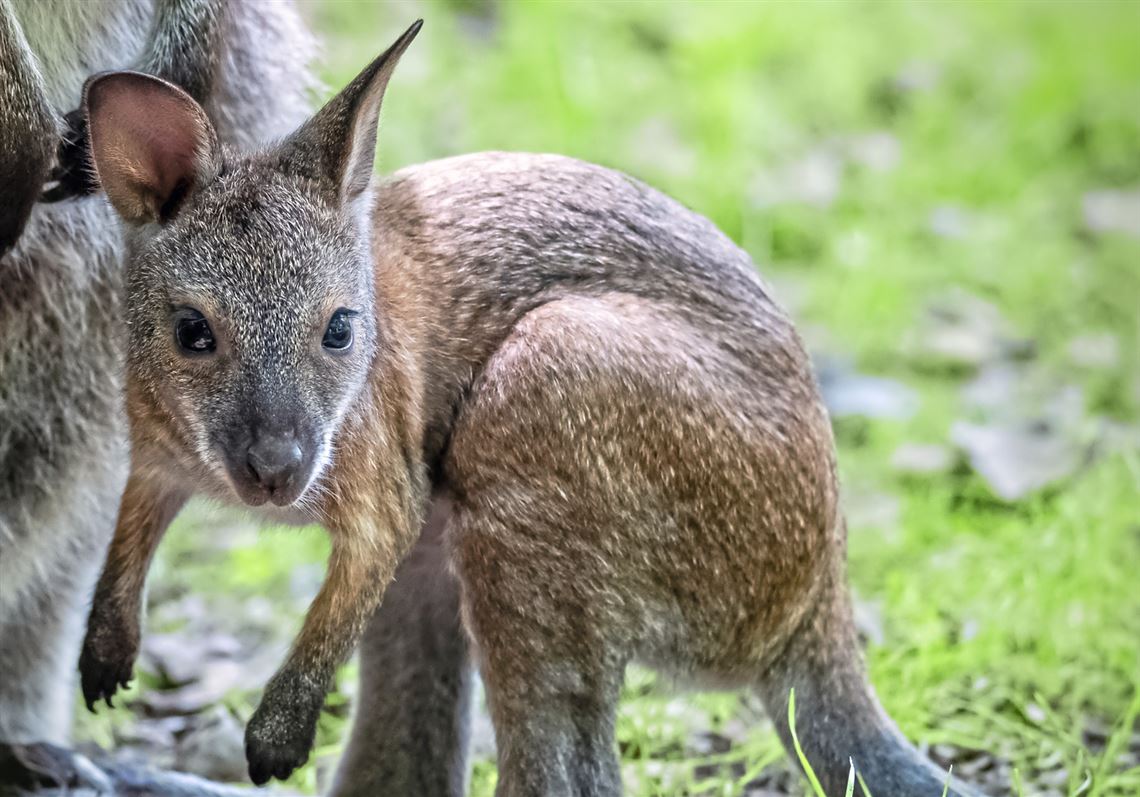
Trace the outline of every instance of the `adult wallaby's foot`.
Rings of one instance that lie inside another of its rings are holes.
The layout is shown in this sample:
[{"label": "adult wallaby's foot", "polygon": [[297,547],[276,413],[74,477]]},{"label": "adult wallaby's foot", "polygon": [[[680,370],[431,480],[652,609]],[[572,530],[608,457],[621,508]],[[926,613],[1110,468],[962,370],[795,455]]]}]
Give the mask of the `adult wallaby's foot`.
[{"label": "adult wallaby's foot", "polygon": [[93,760],[77,752],[46,743],[23,745],[0,744],[0,797],[29,797],[42,790],[58,795],[65,795],[74,789],[82,793],[93,792],[100,795],[134,795],[142,797],[248,797],[253,793],[250,789],[217,783],[189,774],[121,764],[100,755],[93,755]]},{"label": "adult wallaby's foot", "polygon": [[100,793],[112,792],[112,780],[85,757],[75,752],[49,743],[42,743],[14,744],[0,743],[0,795],[6,795],[43,788],[69,789],[78,788],[88,788]]}]

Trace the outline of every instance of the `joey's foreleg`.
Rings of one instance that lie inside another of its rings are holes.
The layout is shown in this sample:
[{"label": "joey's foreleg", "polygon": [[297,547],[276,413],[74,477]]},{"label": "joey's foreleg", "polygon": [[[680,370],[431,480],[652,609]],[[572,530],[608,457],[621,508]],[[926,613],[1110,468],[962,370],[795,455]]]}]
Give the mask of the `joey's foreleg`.
[{"label": "joey's foreleg", "polygon": [[112,698],[119,686],[126,687],[132,677],[133,667],[139,651],[142,602],[146,576],[156,548],[170,523],[186,501],[187,495],[165,490],[132,472],[121,502],[118,521],[103,572],[96,588],[79,663],[82,689],[88,709],[94,711],[95,702],[102,698],[112,707]]},{"label": "joey's foreleg", "polygon": [[260,704],[246,728],[245,742],[251,780],[260,786],[273,777],[284,779],[307,760],[314,741],[319,715],[337,668],[351,654],[367,622],[376,611],[399,560],[414,536],[405,529],[396,534],[379,526],[366,525],[332,531],[333,545],[325,581],[311,607],[287,661],[268,683]]},{"label": "joey's foreleg", "polygon": [[449,570],[445,531],[451,512],[450,500],[435,497],[417,544],[401,563],[378,611],[366,628],[359,648],[360,676],[353,728],[329,792],[330,797],[461,797],[467,793],[467,759],[470,701],[474,676],[469,659],[468,642],[461,625],[458,582]]}]

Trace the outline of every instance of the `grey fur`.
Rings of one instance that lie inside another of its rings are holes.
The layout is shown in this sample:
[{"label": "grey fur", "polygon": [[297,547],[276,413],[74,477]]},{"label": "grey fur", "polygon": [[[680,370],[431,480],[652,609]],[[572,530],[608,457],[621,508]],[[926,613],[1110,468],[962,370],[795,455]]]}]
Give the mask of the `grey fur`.
[{"label": "grey fur", "polygon": [[[0,742],[67,742],[74,699],[74,673],[87,601],[110,535],[128,464],[122,404],[121,237],[105,198],[93,198],[35,207],[15,248],[0,259]],[[179,34],[151,25],[152,0],[0,0],[0,63],[20,62],[20,69],[0,71],[0,113],[5,121],[0,138],[7,154],[14,110],[38,102],[58,118],[79,105],[82,83],[91,71],[131,66],[160,69],[180,63]],[[306,69],[313,45],[292,8],[286,3],[226,3],[222,52],[210,54],[217,75],[207,105],[224,140],[242,145],[284,134],[306,116],[312,82]],[[173,0],[157,3],[167,19],[186,19],[180,14],[219,7],[218,0]],[[18,145],[28,156],[55,146],[54,136]]]}]

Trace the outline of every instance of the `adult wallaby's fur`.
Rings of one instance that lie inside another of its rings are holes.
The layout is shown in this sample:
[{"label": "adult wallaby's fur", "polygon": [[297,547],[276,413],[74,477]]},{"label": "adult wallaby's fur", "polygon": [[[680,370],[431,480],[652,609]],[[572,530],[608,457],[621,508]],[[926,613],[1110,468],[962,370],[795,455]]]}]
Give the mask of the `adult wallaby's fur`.
[{"label": "adult wallaby's fur", "polygon": [[35,771],[66,769],[66,754],[33,746],[67,743],[74,703],[74,667],[91,590],[114,525],[114,515],[127,474],[126,426],[122,410],[121,234],[103,197],[34,205],[47,179],[55,175],[62,184],[82,173],[82,162],[64,160],[51,170],[65,113],[79,107],[84,80],[95,70],[132,67],[155,72],[182,84],[203,102],[222,140],[245,145],[287,132],[308,115],[310,39],[289,3],[240,0],[0,0],[0,788],[22,762]]},{"label": "adult wallaby's fur", "polygon": [[907,745],[879,707],[862,670],[845,581],[845,532],[838,506],[832,437],[804,350],[787,317],[771,300],[747,256],[704,219],[622,174],[556,156],[482,154],[410,168],[370,190],[378,108],[396,61],[418,30],[418,22],[307,124],[273,148],[241,156],[220,145],[204,112],[183,92],[152,78],[124,72],[96,79],[87,90],[92,150],[101,183],[128,227],[128,407],[133,463],[116,534],[97,592],[80,666],[86,699],[108,698],[129,678],[138,647],[140,595],[149,560],[167,524],[193,491],[268,509],[270,517],[324,523],[333,538],[328,575],[286,663],[269,684],[245,735],[253,781],[286,776],[306,759],[330,678],[384,598],[363,645],[365,696],[336,794],[455,795],[462,790],[468,653],[456,614],[473,641],[498,738],[500,795],[616,795],[621,790],[613,718],[625,665],[634,659],[696,681],[756,687],[782,728],[790,689],[797,689],[799,737],[826,790],[840,794],[852,759],[876,795],[940,795],[944,777]]}]

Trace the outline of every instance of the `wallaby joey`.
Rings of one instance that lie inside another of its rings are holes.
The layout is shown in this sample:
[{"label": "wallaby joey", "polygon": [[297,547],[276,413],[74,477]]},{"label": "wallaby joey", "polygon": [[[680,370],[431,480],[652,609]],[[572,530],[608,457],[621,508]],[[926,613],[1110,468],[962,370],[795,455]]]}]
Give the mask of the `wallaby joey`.
[{"label": "wallaby joey", "polygon": [[245,734],[252,780],[283,779],[306,760],[334,668],[350,653],[429,515],[443,514],[445,563],[459,579],[463,623],[485,681],[498,742],[500,795],[617,795],[621,790],[613,717],[625,666],[635,660],[699,683],[748,685],[758,689],[784,733],[788,691],[797,689],[799,738],[825,788],[840,794],[852,761],[877,795],[939,795],[945,778],[906,743],[879,707],[861,665],[845,581],[845,528],[838,508],[833,441],[807,358],[791,323],[770,298],[749,258],[706,220],[622,174],[562,157],[487,153],[416,166],[372,186],[378,108],[397,60],[421,28],[418,22],[308,122],[278,145],[242,155],[220,147],[204,113],[186,93],[154,77],[118,72],[94,78],[85,91],[92,151],[100,182],[127,227],[128,402],[132,445],[131,472],[111,550],[96,593],[79,668],[89,707],[129,681],[139,645],[141,593],[148,564],[167,524],[193,492],[262,508],[271,518],[323,524],[333,540],[327,576],[285,664],[269,683]]}]

